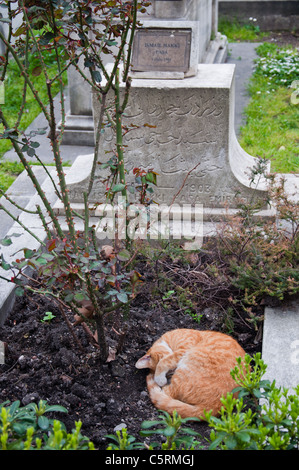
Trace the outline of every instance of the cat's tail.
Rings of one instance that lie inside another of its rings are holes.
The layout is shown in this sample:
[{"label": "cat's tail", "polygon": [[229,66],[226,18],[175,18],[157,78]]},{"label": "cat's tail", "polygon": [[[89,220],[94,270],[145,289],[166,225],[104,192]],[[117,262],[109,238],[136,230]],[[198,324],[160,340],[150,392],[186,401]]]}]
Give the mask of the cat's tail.
[{"label": "cat's tail", "polygon": [[[211,411],[209,410],[205,410],[202,406],[198,405],[193,405],[185,403],[179,400],[173,398],[168,395],[167,394],[164,389],[159,386],[154,380],[154,375],[150,373],[147,377],[147,385],[151,401],[155,405],[157,409],[163,410],[167,412],[172,415],[175,410],[182,418],[193,417],[203,420],[205,419],[204,414],[205,411]],[[218,410],[212,410],[212,414],[217,414]]]}]

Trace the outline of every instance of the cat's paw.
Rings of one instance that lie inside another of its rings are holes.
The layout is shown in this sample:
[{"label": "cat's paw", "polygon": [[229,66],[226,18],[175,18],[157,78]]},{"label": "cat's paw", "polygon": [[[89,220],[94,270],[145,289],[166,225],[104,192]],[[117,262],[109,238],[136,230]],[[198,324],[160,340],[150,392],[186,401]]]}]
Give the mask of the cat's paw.
[{"label": "cat's paw", "polygon": [[166,373],[164,372],[160,373],[159,375],[155,375],[154,379],[157,384],[161,387],[162,387],[167,384],[168,380],[167,381]]}]

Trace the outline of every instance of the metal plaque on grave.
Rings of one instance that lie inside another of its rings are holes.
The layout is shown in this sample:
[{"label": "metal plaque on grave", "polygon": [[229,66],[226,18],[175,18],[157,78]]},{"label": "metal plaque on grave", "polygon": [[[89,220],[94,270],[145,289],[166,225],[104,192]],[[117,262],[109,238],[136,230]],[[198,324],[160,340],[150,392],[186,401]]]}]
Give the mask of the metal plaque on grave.
[{"label": "metal plaque on grave", "polygon": [[138,72],[156,71],[171,72],[188,72],[190,60],[191,36],[191,30],[157,29],[144,28],[137,31],[134,39],[132,65],[132,70]]}]

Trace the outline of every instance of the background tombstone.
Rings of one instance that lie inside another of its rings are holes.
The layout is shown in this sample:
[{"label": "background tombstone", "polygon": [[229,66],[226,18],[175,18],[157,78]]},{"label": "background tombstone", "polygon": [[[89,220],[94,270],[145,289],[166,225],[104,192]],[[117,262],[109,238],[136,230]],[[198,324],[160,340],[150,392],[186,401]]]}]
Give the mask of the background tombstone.
[{"label": "background tombstone", "polygon": [[[66,116],[64,133],[62,143],[66,145],[94,146],[94,125],[92,111],[91,89],[90,86],[78,72],[74,66],[71,66],[68,70],[68,88],[69,110]],[[82,67],[82,58],[78,66]],[[61,121],[58,126],[59,130],[61,126]]]}]

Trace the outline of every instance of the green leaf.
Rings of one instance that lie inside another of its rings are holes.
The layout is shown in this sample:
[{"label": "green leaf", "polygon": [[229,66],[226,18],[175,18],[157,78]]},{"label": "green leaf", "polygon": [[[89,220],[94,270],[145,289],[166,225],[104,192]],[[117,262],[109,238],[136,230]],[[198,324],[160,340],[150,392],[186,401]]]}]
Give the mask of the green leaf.
[{"label": "green leaf", "polygon": [[189,434],[191,436],[199,436],[198,432],[196,432],[196,431],[189,428],[182,428],[179,430],[183,433]]},{"label": "green leaf", "polygon": [[117,258],[121,261],[126,261],[130,259],[131,257],[131,255],[129,251],[127,250],[123,250],[117,254]]},{"label": "green leaf", "polygon": [[237,442],[234,436],[230,435],[229,435],[227,439],[225,439],[225,443],[230,451],[231,450],[232,450],[236,448],[237,444]]},{"label": "green leaf", "polygon": [[123,303],[127,303],[128,301],[128,297],[126,293],[124,292],[117,292],[116,297],[117,295],[118,300]]},{"label": "green leaf", "polygon": [[26,259],[28,259],[32,257],[35,253],[35,251],[27,248],[25,248],[24,251],[24,255]]},{"label": "green leaf", "polygon": [[69,293],[65,296],[64,301],[66,302],[70,302],[74,299],[74,295],[73,293]]},{"label": "green leaf", "polygon": [[24,289],[22,287],[18,286],[14,291],[14,294],[17,296],[21,297],[24,293]]},{"label": "green leaf", "polygon": [[9,246],[13,243],[12,242],[11,238],[6,237],[2,239],[1,238],[0,243],[4,246]]},{"label": "green leaf", "polygon": [[223,439],[223,435],[221,435],[217,437],[212,443],[209,447],[209,450],[214,450],[222,443]]},{"label": "green leaf", "polygon": [[83,293],[79,292],[77,293],[76,293],[74,297],[76,299],[74,300],[80,301],[85,300],[86,297]]},{"label": "green leaf", "polygon": [[243,430],[236,432],[236,437],[242,441],[243,442],[248,442],[246,443],[250,442],[251,437],[249,433],[247,431]]},{"label": "green leaf", "polygon": [[48,264],[48,260],[43,257],[39,257],[36,261],[36,264],[39,266],[47,265]]},{"label": "green leaf", "polygon": [[100,82],[102,81],[102,76],[100,72],[101,71],[93,70],[92,69],[91,73],[95,81],[99,83]]},{"label": "green leaf", "polygon": [[13,423],[13,430],[17,435],[21,436],[26,434],[27,426],[28,428],[28,423],[16,422],[17,423]]},{"label": "green leaf", "polygon": [[14,416],[15,412],[19,410],[20,404],[20,402],[21,401],[17,400],[16,401],[12,403],[12,404],[9,408],[9,412],[11,416]]},{"label": "green leaf", "polygon": [[42,429],[44,431],[48,430],[50,422],[48,418],[44,416],[39,416],[38,419],[38,424],[41,430]]},{"label": "green leaf", "polygon": [[46,407],[46,412],[63,412],[68,413],[68,411],[65,407],[58,405],[50,405]]},{"label": "green leaf", "polygon": [[176,431],[176,428],[173,426],[168,426],[163,430],[163,434],[168,437],[170,437],[174,435],[175,435]]},{"label": "green leaf", "polygon": [[141,423],[141,429],[147,429],[156,425],[162,424],[161,423],[161,421],[155,420],[151,421],[145,421]]},{"label": "green leaf", "polygon": [[27,151],[28,156],[32,157],[35,156],[35,149],[33,148],[29,148]]},{"label": "green leaf", "polygon": [[7,271],[11,268],[10,264],[7,263],[4,259],[3,254],[1,254],[1,260],[0,265],[3,269]]},{"label": "green leaf", "polygon": [[38,148],[40,145],[40,143],[35,141],[33,142],[31,142],[31,147],[36,148]]},{"label": "green leaf", "polygon": [[114,185],[112,189],[112,192],[120,192],[124,190],[126,186],[125,184],[120,183],[115,185]]}]

